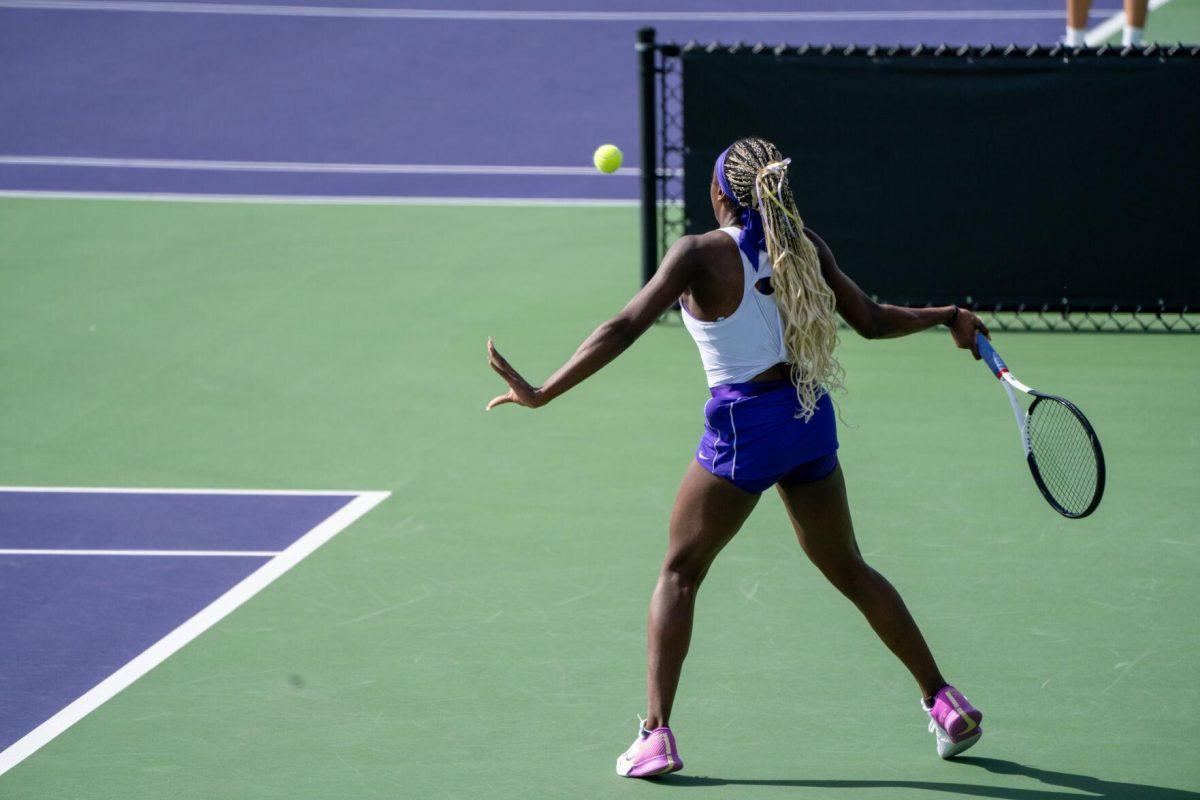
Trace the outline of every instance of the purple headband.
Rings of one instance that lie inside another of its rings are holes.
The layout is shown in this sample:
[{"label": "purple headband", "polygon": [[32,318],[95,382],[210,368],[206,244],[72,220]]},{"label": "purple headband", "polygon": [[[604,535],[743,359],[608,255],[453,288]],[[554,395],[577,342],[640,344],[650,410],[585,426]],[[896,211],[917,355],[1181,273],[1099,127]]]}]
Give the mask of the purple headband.
[{"label": "purple headband", "polygon": [[759,267],[759,252],[765,249],[765,230],[761,214],[753,207],[740,205],[735,194],[728,183],[725,173],[725,162],[732,145],[718,156],[716,163],[716,174],[719,186],[725,195],[739,205],[739,217],[742,227],[738,240],[738,247],[745,254],[756,271]]}]

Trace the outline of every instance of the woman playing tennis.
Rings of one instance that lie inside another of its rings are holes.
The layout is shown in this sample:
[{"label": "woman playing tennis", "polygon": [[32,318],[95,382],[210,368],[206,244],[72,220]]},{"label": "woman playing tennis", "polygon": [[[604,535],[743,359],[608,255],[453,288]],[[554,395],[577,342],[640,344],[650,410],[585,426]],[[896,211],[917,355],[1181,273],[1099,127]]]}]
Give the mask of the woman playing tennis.
[{"label": "woman playing tennis", "polygon": [[975,352],[975,331],[988,332],[976,314],[958,307],[910,308],[877,304],[840,270],[830,249],[800,218],[789,183],[786,160],[772,143],[759,138],[743,138],[717,157],[710,193],[718,230],[681,238],[670,249],[654,277],[619,314],[596,329],[567,362],[540,387],[531,386],[488,341],[489,364],[509,385],[508,391],[490,401],[488,409],[507,403],[538,409],[583,381],[623,352],[677,301],[682,308],[684,324],[697,343],[712,395],[705,407],[706,426],[694,459],[684,475],[670,519],[668,547],[648,611],[647,715],[632,746],[617,759],[617,773],[632,778],[670,773],[684,766],[668,722],[691,634],[696,593],[715,557],[739,530],[766,489],[776,486],[804,551],[830,582],[857,606],[884,643],[917,680],[940,757],[949,758],[974,745],[982,737],[981,715],[942,675],[916,623],[893,585],[864,561],[855,540],[837,448],[836,423],[829,392],[841,388],[842,370],[835,356],[838,314],[865,339],[898,337],[945,323],[958,347]]}]

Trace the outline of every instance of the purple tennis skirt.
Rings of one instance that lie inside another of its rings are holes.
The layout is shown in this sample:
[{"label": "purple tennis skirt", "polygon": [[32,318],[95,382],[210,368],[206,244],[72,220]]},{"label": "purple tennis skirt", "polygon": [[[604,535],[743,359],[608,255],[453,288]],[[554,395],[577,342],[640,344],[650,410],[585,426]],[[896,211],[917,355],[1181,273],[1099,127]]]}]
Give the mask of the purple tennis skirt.
[{"label": "purple tennis skirt", "polygon": [[705,405],[705,429],[695,458],[700,465],[713,474],[726,479],[747,492],[760,493],[776,483],[812,482],[828,476],[837,465],[836,451],[838,447],[835,415],[829,395],[822,396],[813,417],[807,422],[796,416],[799,408],[795,387],[787,380],[719,385],[710,389],[712,397]]}]

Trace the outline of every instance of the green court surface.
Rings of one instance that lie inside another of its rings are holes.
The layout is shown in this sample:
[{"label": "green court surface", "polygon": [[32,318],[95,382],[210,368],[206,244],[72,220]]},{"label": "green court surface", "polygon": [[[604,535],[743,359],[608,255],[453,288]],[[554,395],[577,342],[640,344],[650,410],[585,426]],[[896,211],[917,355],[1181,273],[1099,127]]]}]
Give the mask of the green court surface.
[{"label": "green court surface", "polygon": [[236,612],[0,779],[0,798],[937,798],[1197,798],[1200,787],[1200,601],[1200,340],[1186,335],[996,334],[997,347],[1024,382],[1075,398],[1096,425],[1109,459],[1109,491],[1093,518],[1068,522],[1050,511],[1029,479],[1006,398],[994,379],[939,332],[876,343],[843,334],[842,456],[863,552],[901,589],[948,675],[987,713],[985,740],[957,764],[937,760],[914,685],[853,609],[804,560],[776,498],[769,494],[715,566],[700,596],[696,634],[673,721],[687,771],[656,783],[619,780],[612,771],[643,710],[644,612],[663,552],[668,508],[701,430],[706,389],[694,347],[678,324],[658,325],[616,363],[545,410],[482,407],[502,386],[485,362],[486,337],[531,377],[542,378],[635,288],[634,209],[339,206],[0,200],[0,484],[387,489],[392,497]]}]

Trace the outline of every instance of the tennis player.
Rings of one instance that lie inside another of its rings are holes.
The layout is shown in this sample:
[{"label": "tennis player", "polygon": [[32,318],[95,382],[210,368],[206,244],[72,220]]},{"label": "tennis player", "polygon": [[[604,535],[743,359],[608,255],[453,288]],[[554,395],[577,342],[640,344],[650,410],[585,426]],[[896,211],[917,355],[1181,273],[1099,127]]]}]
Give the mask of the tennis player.
[{"label": "tennis player", "polygon": [[841,388],[842,371],[835,354],[838,314],[865,339],[897,337],[945,324],[957,346],[978,356],[975,332],[988,330],[970,310],[956,307],[911,308],[877,304],[840,270],[830,249],[820,237],[803,226],[788,180],[788,162],[774,145],[758,137],[734,142],[716,161],[710,193],[718,230],[682,237],[671,247],[654,277],[618,315],[598,327],[541,387],[532,386],[488,341],[489,364],[510,387],[487,404],[488,409],[507,403],[538,409],[589,377],[624,351],[677,301],[685,324],[697,344],[712,396],[704,408],[706,426],[695,455],[683,478],[670,519],[668,547],[649,608],[647,711],[635,741],[617,761],[617,773],[629,777],[652,777],[683,767],[669,720],[692,629],[695,594],[716,556],[738,531],[766,489],[776,485],[804,551],[830,582],[858,607],[878,635],[917,680],[940,757],[950,758],[980,741],[982,713],[944,679],[915,621],[894,586],[864,561],[855,540],[842,472],[837,459],[838,440],[830,392]]}]

